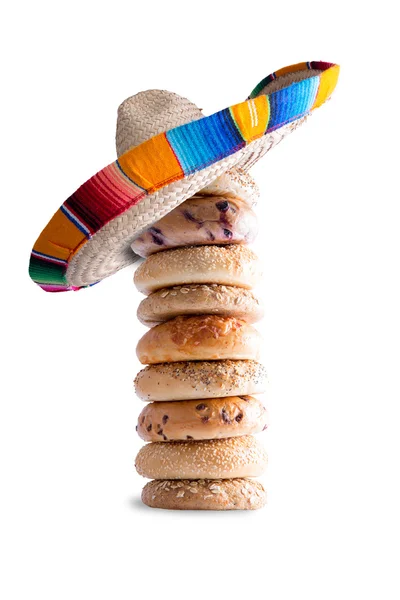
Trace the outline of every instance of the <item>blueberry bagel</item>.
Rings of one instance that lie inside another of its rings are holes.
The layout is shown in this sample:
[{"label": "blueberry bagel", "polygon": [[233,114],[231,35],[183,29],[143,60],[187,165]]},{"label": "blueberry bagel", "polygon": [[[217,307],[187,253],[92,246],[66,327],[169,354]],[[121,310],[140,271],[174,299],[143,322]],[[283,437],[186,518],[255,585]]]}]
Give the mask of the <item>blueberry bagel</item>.
[{"label": "blueberry bagel", "polygon": [[154,253],[173,248],[191,245],[230,244],[253,242],[257,234],[257,220],[255,214],[247,204],[239,200],[221,197],[207,197],[195,196],[181,204],[144,232],[131,245],[134,252],[142,257],[146,257]]}]

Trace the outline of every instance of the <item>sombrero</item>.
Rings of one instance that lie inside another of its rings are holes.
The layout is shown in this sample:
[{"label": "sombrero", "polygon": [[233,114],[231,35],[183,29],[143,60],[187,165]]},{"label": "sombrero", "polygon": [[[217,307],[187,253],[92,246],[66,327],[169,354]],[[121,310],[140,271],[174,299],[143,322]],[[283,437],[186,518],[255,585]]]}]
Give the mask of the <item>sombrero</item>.
[{"label": "sombrero", "polygon": [[119,106],[116,138],[118,159],[90,178],[61,205],[35,242],[30,259],[29,272],[32,279],[47,292],[75,290],[92,285],[138,259],[130,247],[134,240],[172,209],[193,195],[211,190],[213,182],[221,181],[229,187],[229,177],[236,172],[245,174],[256,161],[304,121],[305,117],[329,98],[337,83],[339,66],[326,62],[305,62],[278,70],[261,81],[245,101],[206,117],[193,103],[173,93],[157,90],[142,92],[128,99]]}]

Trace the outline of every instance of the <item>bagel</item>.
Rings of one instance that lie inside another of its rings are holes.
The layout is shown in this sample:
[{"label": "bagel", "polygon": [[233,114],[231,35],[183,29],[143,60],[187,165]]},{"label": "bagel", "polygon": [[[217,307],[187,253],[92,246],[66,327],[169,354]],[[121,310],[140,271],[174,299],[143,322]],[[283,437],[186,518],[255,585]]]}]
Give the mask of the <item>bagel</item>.
[{"label": "bagel", "polygon": [[256,215],[246,203],[240,200],[216,196],[208,197],[194,196],[178,206],[140,235],[131,245],[132,250],[137,254],[143,257],[168,249],[184,246],[194,245],[252,243],[257,235],[258,228]]},{"label": "bagel", "polygon": [[253,178],[248,172],[241,168],[236,167],[227,171],[214,180],[210,183],[198,193],[202,195],[214,195],[242,199],[251,207],[255,205],[259,199],[260,193],[259,187]]},{"label": "bagel", "polygon": [[266,374],[265,367],[256,361],[246,360],[220,360],[216,361],[195,361],[164,363],[147,366],[138,373],[134,381],[136,393],[140,399],[150,402],[155,401],[170,401],[259,394],[265,392],[266,384]]},{"label": "bagel", "polygon": [[224,246],[190,246],[156,253],[150,256],[143,262],[139,266],[135,272],[134,283],[139,291],[147,295],[159,289],[176,285],[195,283],[215,283],[225,285],[231,285],[250,289],[257,284],[261,276],[262,272],[259,260],[255,253],[245,245],[239,244],[231,244]]},{"label": "bagel", "polygon": [[244,436],[215,440],[191,441],[179,441],[167,443],[160,442],[150,443],[141,448],[136,458],[135,465],[137,472],[144,477],[151,479],[220,479],[250,477],[256,477],[263,474],[267,465],[267,454],[261,443],[252,436]]},{"label": "bagel", "polygon": [[143,364],[165,363],[187,360],[247,359],[256,361],[259,357],[261,344],[261,337],[257,330],[243,321],[230,317],[221,317],[217,315],[200,315],[198,316],[179,316],[149,330],[138,342],[136,351],[139,361]]},{"label": "bagel", "polygon": [[211,480],[154,480],[147,483],[142,492],[142,502],[152,508],[179,510],[252,510],[262,508],[266,503],[266,493],[261,483],[253,479],[235,478],[237,479]]},{"label": "bagel", "polygon": [[244,320],[248,323],[254,323],[262,319],[264,311],[260,299],[255,296],[253,292],[244,288],[214,284],[190,284],[185,286],[175,286],[171,289],[165,288],[155,292],[143,299],[139,305],[137,312],[137,317],[142,324],[151,327],[180,315],[215,314],[222,316],[229,316]]},{"label": "bagel", "polygon": [[171,402],[156,402],[148,404],[139,415],[136,429],[139,435],[144,441],[155,442],[163,441],[216,439],[246,435],[261,432],[267,428],[268,418],[266,409],[260,400],[251,396],[242,396],[240,397],[233,397]]}]

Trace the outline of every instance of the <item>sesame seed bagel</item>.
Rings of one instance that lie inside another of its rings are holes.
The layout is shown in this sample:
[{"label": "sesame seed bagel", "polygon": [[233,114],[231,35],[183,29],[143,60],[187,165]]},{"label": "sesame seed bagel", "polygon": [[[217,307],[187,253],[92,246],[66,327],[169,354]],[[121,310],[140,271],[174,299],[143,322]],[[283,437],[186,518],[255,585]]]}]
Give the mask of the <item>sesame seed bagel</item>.
[{"label": "sesame seed bagel", "polygon": [[246,203],[240,200],[216,196],[208,197],[194,196],[178,206],[140,235],[131,245],[132,250],[137,254],[144,257],[163,250],[190,245],[198,245],[248,243],[253,242],[257,234],[258,228],[256,215]]},{"label": "sesame seed bagel", "polygon": [[199,192],[199,194],[210,195],[217,195],[234,198],[239,198],[246,202],[250,207],[256,204],[260,196],[260,192],[257,184],[251,175],[243,169],[239,168],[233,168],[215,179]]},{"label": "sesame seed bagel", "polygon": [[257,360],[260,354],[261,342],[261,337],[256,329],[244,321],[229,317],[221,317],[217,315],[200,315],[198,316],[179,316],[151,329],[139,340],[136,351],[138,358],[142,364],[151,364],[191,360],[244,359]]},{"label": "sesame seed bagel", "polygon": [[198,399],[256,394],[265,392],[266,384],[266,374],[265,367],[256,361],[246,360],[219,360],[217,361],[194,361],[167,363],[151,365],[139,371],[134,381],[136,393],[140,399],[148,402]]},{"label": "sesame seed bagel", "polygon": [[215,440],[191,441],[177,441],[166,444],[161,442],[150,443],[141,448],[136,458],[135,466],[138,473],[144,477],[151,479],[220,479],[248,477],[256,477],[263,474],[267,465],[267,454],[261,443],[252,436],[244,436]]},{"label": "sesame seed bagel", "polygon": [[229,316],[244,320],[248,323],[254,323],[262,319],[264,311],[260,299],[256,297],[252,291],[244,288],[214,284],[191,284],[183,286],[175,286],[169,289],[165,288],[155,292],[143,299],[138,307],[137,316],[141,323],[147,326],[152,327],[177,316],[181,315],[214,314],[222,316]]},{"label": "sesame seed bagel", "polygon": [[259,399],[251,396],[234,397],[170,402],[157,402],[148,404],[140,413],[136,430],[141,438],[146,441],[153,442],[164,441],[216,439],[241,436],[260,432],[267,428],[268,420],[267,410]]},{"label": "sesame seed bagel", "polygon": [[266,493],[263,486],[258,480],[238,478],[237,479],[213,480],[154,480],[147,483],[142,492],[142,500],[148,507],[175,510],[252,510],[262,508],[266,503]]},{"label": "sesame seed bagel", "polygon": [[223,285],[231,285],[250,289],[258,283],[262,273],[261,266],[258,258],[252,250],[243,244],[230,244],[223,246],[216,245],[208,246],[190,246],[159,252],[148,257],[135,271],[134,282],[139,291],[147,295],[159,289],[176,285],[196,283],[215,283]]}]

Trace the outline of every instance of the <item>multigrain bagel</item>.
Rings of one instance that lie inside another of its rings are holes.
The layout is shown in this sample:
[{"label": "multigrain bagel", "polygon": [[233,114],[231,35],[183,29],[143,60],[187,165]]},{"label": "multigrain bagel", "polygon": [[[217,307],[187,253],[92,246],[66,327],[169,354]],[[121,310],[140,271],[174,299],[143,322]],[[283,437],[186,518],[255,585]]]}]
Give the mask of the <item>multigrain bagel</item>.
[{"label": "multigrain bagel", "polygon": [[267,410],[259,399],[251,396],[232,397],[172,402],[156,402],[148,404],[139,415],[136,429],[139,435],[144,441],[155,442],[164,441],[216,439],[241,436],[261,432],[267,428],[268,420]]},{"label": "multigrain bagel", "polygon": [[191,441],[179,441],[166,444],[161,442],[150,443],[141,448],[136,458],[135,466],[138,473],[143,476],[150,479],[220,479],[250,477],[256,477],[263,474],[267,465],[267,454],[261,443],[254,436],[244,436],[215,440]]},{"label": "multigrain bagel", "polygon": [[138,290],[147,295],[159,289],[176,285],[199,283],[230,285],[250,289],[257,284],[262,274],[261,266],[258,258],[254,252],[246,246],[241,244],[231,244],[224,246],[192,246],[159,252],[148,257],[136,270],[134,277],[134,282]]},{"label": "multigrain bagel", "polygon": [[261,301],[251,290],[235,286],[229,286],[214,284],[190,284],[171,288],[165,288],[155,292],[143,299],[139,305],[136,315],[143,325],[151,327],[180,315],[215,314],[222,316],[229,316],[244,320],[248,323],[254,323],[262,319],[264,313]]},{"label": "multigrain bagel", "polygon": [[258,360],[260,353],[261,337],[256,329],[244,321],[229,317],[221,317],[217,315],[200,315],[196,316],[179,316],[149,330],[138,342],[136,351],[139,361],[143,364],[165,363],[189,360],[216,360],[220,359],[247,360]]},{"label": "multigrain bagel", "polygon": [[142,492],[142,502],[152,508],[179,510],[253,510],[261,508],[265,505],[267,499],[265,489],[259,481],[253,479],[235,478],[237,479],[211,480],[154,480],[147,483]]},{"label": "multigrain bagel", "polygon": [[256,215],[246,203],[240,200],[216,196],[210,197],[193,196],[178,206],[140,235],[131,245],[132,250],[141,257],[146,257],[154,253],[173,248],[191,245],[230,244],[254,242],[258,229]]},{"label": "multigrain bagel", "polygon": [[138,373],[134,381],[136,393],[140,399],[150,402],[159,401],[185,400],[258,394],[265,392],[266,384],[266,371],[264,366],[256,361],[246,360],[220,360],[216,361],[195,361],[164,363],[147,366]]}]

